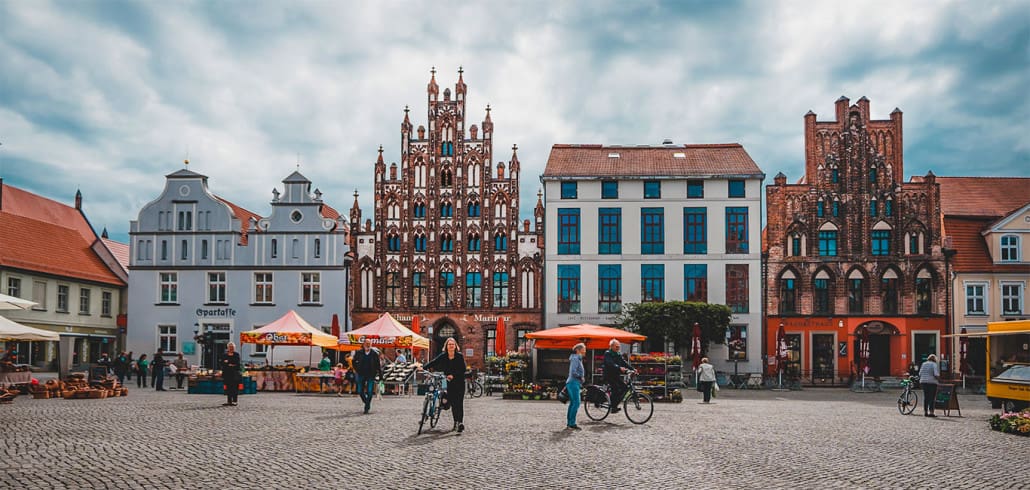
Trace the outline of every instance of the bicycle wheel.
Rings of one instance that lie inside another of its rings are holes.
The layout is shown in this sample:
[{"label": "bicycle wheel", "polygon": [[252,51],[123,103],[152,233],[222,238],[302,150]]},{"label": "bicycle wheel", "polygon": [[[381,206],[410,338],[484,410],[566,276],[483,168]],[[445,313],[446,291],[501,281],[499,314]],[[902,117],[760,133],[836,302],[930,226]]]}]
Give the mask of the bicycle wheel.
[{"label": "bicycle wheel", "polygon": [[918,395],[912,391],[906,391],[898,398],[898,409],[901,414],[906,415],[911,414],[915,409],[918,404]]},{"label": "bicycle wheel", "polygon": [[642,424],[647,422],[653,415],[653,401],[647,394],[639,392],[632,392],[623,404],[623,409],[628,420],[635,424]]},{"label": "bicycle wheel", "polygon": [[610,399],[608,394],[599,390],[594,389],[590,397],[595,397],[593,402],[586,398],[587,390],[583,390],[584,394],[583,407],[586,414],[591,420],[598,421],[604,420],[610,412]]},{"label": "bicycle wheel", "polygon": [[434,402],[432,403],[433,411],[430,416],[430,427],[435,428],[440,418],[442,410],[439,403],[438,399],[434,398]]},{"label": "bicycle wheel", "polygon": [[470,389],[470,397],[474,398],[478,398],[482,396],[484,391],[481,383],[477,379],[475,382],[474,380]]},{"label": "bicycle wheel", "polygon": [[424,401],[423,408],[421,414],[419,425],[418,434],[421,434],[424,424],[429,417],[430,403],[430,398],[431,397],[427,396]]}]

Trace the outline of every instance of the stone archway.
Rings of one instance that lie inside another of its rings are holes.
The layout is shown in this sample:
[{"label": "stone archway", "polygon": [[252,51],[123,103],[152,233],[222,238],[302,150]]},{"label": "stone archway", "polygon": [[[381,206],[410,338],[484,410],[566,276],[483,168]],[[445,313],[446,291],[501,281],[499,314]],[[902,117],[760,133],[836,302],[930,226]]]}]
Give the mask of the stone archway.
[{"label": "stone archway", "polygon": [[439,320],[434,324],[432,344],[435,351],[433,354],[441,351],[447,338],[452,337],[457,341],[459,346],[461,346],[462,337],[461,332],[457,325],[449,319],[444,318]]},{"label": "stone archway", "polygon": [[901,335],[900,331],[895,325],[877,320],[867,322],[860,325],[854,330],[855,339],[853,348],[858,361],[861,351],[860,344],[864,334],[868,336],[869,344],[869,358],[862,364],[869,366],[868,376],[876,377],[889,376],[891,371],[891,337]]}]

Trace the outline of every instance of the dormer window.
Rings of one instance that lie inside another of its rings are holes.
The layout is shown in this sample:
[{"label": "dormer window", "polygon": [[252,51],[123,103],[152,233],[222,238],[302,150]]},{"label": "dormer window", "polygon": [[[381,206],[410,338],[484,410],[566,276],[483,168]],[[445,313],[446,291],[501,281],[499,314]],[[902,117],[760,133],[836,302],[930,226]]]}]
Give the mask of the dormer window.
[{"label": "dormer window", "polygon": [[1019,261],[1019,237],[1015,235],[1003,235],[1000,240],[1000,261],[1005,262],[1015,262]]}]

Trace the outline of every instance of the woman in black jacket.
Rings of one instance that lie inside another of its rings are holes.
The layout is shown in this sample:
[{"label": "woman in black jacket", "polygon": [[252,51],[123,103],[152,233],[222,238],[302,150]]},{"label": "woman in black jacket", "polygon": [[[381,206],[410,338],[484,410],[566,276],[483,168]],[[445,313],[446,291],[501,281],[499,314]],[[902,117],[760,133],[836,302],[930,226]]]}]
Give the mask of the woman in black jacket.
[{"label": "woman in black jacket", "polygon": [[240,370],[241,361],[239,353],[235,352],[235,345],[232,341],[227,344],[227,350],[221,361],[221,372],[224,385],[224,391],[227,397],[227,402],[222,406],[236,406],[237,404],[239,389],[239,384],[241,379]]},{"label": "woman in black jacket", "polygon": [[450,405],[454,422],[454,428],[459,434],[464,431],[463,416],[463,403],[465,392],[465,382],[464,377],[467,367],[456,340],[451,337],[446,340],[443,351],[423,367],[428,370],[435,368],[446,375],[447,387],[445,402]]}]

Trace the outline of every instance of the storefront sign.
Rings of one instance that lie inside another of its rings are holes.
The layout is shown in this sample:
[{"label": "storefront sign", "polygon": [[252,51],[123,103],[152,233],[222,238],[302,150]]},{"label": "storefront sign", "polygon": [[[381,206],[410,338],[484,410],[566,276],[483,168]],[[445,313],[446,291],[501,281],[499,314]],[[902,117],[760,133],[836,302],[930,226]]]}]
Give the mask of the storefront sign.
[{"label": "storefront sign", "polygon": [[838,346],[839,357],[847,357],[848,353],[848,343],[846,342],[840,342],[839,341]]},{"label": "storefront sign", "polygon": [[230,318],[236,316],[236,310],[228,307],[223,308],[214,308],[212,309],[196,308],[196,316],[203,318]]},{"label": "storefront sign", "polygon": [[243,332],[241,335],[241,342],[268,345],[311,345],[311,334],[304,332],[271,332],[264,334],[257,334],[249,332]]},{"label": "storefront sign", "polygon": [[[497,322],[500,317],[496,316],[473,314],[474,321],[481,322]],[[503,319],[506,323],[511,321],[511,316],[504,316]]]},{"label": "storefront sign", "polygon": [[348,334],[349,343],[358,345],[363,344],[364,340],[369,340],[373,346],[387,346],[399,348],[410,348],[412,345],[412,337],[385,337],[361,335]]},{"label": "storefront sign", "polygon": [[[835,321],[831,318],[827,317],[803,317],[799,318],[784,318],[778,321],[788,328],[795,327],[821,327],[825,328],[837,326]],[[776,323],[775,318],[771,318],[772,323]]]}]

